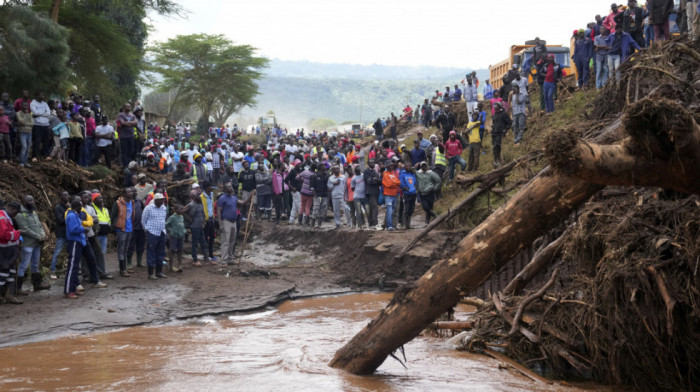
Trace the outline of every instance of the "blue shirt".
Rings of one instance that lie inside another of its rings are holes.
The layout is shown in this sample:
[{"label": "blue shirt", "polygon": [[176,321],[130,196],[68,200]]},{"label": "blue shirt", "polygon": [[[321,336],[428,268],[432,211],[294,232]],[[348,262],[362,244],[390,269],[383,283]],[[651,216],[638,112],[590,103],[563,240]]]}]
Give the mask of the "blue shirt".
[{"label": "blue shirt", "polygon": [[205,191],[203,194],[207,201],[207,213],[209,218],[213,220],[214,214],[213,191],[212,193],[208,195],[207,195]]},{"label": "blue shirt", "polygon": [[248,162],[252,165],[255,161],[255,159],[254,157],[249,155],[245,155],[243,159]]},{"label": "blue shirt", "polygon": [[[629,55],[629,49],[630,45],[637,50],[641,50],[640,46],[636,42],[629,34],[623,32],[620,40],[616,40],[616,34],[611,34],[607,37],[605,41],[610,48],[608,55],[621,55],[621,63],[625,61]],[[619,52],[621,53],[616,53],[619,44]]]},{"label": "blue shirt", "polygon": [[84,247],[86,244],[86,237],[84,229],[82,225],[82,220],[76,211],[70,209],[67,213],[65,218],[66,224],[66,239],[70,241],[80,242]]},{"label": "blue shirt", "polygon": [[416,178],[415,174],[402,170],[399,177],[400,182],[400,186],[404,194],[412,195],[416,195]]},{"label": "blue shirt", "polygon": [[126,215],[124,232],[126,233],[130,233],[133,231],[132,220],[133,209],[133,205],[132,201],[125,204],[127,208]]},{"label": "blue shirt", "polygon": [[485,125],[486,117],[487,116],[485,111],[481,111],[479,114],[479,121],[481,122],[480,126],[480,130],[481,130],[485,129]]},{"label": "blue shirt", "polygon": [[492,99],[493,97],[493,88],[490,84],[486,84],[488,85],[484,86],[483,94],[483,98],[486,99]]},{"label": "blue shirt", "polygon": [[419,148],[411,150],[412,165],[414,166],[419,163],[425,161],[427,161],[427,157],[425,152],[423,149]]},{"label": "blue shirt", "polygon": [[225,193],[219,197],[217,205],[218,205],[218,208],[221,208],[221,219],[225,220],[234,221],[238,218],[238,209],[237,205],[238,199],[233,194],[229,195]]}]

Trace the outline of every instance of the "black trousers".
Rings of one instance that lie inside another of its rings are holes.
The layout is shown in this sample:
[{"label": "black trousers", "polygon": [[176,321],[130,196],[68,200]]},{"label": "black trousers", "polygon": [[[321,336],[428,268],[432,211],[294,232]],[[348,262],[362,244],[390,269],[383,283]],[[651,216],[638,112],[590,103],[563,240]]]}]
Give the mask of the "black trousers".
[{"label": "black trousers", "polygon": [[209,257],[210,258],[214,257],[213,253],[215,234],[215,228],[214,221],[211,217],[204,225],[204,233],[205,241],[207,242]]},{"label": "black trousers", "polygon": [[119,139],[119,144],[121,151],[121,158],[123,167],[127,167],[131,160],[134,153],[134,142],[135,142],[133,137],[125,137]]},{"label": "black trousers", "polygon": [[52,145],[52,141],[51,132],[48,126],[44,126],[34,125],[32,129],[32,158],[42,158],[48,156],[50,152]]},{"label": "black trousers", "polygon": [[94,162],[93,160],[92,164],[97,164],[99,160],[100,156],[104,156],[105,160],[105,164],[108,168],[112,168],[111,167],[112,144],[108,146],[104,147],[97,147],[96,149],[96,153],[94,157]]}]

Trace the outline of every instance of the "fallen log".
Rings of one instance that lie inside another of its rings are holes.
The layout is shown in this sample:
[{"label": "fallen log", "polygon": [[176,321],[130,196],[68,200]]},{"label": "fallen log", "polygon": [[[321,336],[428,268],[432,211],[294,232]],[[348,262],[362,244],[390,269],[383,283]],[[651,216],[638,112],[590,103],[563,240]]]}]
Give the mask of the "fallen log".
[{"label": "fallen log", "polygon": [[469,292],[475,289],[497,270],[540,235],[544,234],[550,227],[564,219],[572,210],[603,188],[578,179],[556,174],[551,168],[546,168],[504,205],[492,214],[461,241],[454,255],[435,264],[406,295],[395,296],[385,310],[349,342],[337,352],[330,365],[357,374],[368,374],[376,370],[390,353],[416,336],[431,322],[458,302],[460,291]]},{"label": "fallen log", "polygon": [[552,135],[546,143],[546,154],[553,167],[559,172],[597,185],[651,186],[674,190],[685,193],[700,194],[700,126],[695,122],[693,114],[676,102],[666,98],[648,97],[631,106],[623,121],[628,137],[617,143],[609,145],[603,145],[578,139],[571,132],[562,132]]},{"label": "fallen log", "polygon": [[435,329],[454,330],[468,330],[473,328],[474,326],[473,322],[469,321],[436,321],[431,324],[430,327]]},{"label": "fallen log", "polygon": [[503,291],[505,295],[516,295],[545,267],[551,263],[560,252],[564,240],[568,234],[568,229],[556,240],[552,242],[542,249],[538,250],[531,260],[516,276],[505,288]]}]

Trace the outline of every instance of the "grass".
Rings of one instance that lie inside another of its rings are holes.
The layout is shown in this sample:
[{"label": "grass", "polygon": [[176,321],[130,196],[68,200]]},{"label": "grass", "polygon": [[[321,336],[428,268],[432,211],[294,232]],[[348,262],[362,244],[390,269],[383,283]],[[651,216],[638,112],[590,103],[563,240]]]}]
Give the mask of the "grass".
[{"label": "grass", "polygon": [[[519,146],[514,146],[512,130],[503,138],[501,156],[504,165],[527,154],[532,151],[541,150],[546,136],[554,130],[562,129],[579,120],[584,107],[589,102],[598,94],[594,89],[586,92],[579,91],[569,96],[560,97],[562,101],[555,104],[555,111],[553,115],[547,116],[535,113],[527,120],[527,129]],[[448,229],[473,228],[484,220],[492,212],[506,202],[508,198],[518,192],[516,188],[503,197],[495,193],[490,192],[478,198],[474,203],[459,214],[448,223]],[[476,188],[476,184],[466,188],[449,181],[443,186],[442,197],[436,202],[435,209],[438,214],[445,213]],[[506,178],[505,187],[536,174],[548,164],[543,160],[531,163],[529,167],[516,169]],[[482,142],[482,149],[487,153],[481,155],[479,168],[475,173],[463,174],[472,177],[494,170],[491,137],[487,135]],[[539,96],[536,92],[531,95],[534,110],[539,108]],[[427,138],[432,134],[440,131],[432,127],[423,137]],[[413,137],[406,139],[405,144],[412,147]],[[466,148],[462,155],[466,161],[469,155]],[[456,174],[462,174],[457,167]],[[458,127],[459,131],[465,127]]]},{"label": "grass", "polygon": [[90,180],[103,180],[107,178],[115,176],[116,173],[112,170],[103,165],[95,165],[85,168],[91,172]]}]

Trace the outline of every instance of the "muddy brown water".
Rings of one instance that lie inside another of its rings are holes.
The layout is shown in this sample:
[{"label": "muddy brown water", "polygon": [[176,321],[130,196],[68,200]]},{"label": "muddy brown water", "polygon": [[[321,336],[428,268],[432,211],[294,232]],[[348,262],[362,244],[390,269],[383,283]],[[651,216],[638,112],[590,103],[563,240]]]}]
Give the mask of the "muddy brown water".
[{"label": "muddy brown water", "polygon": [[[153,327],[137,327],[105,333],[70,337],[0,349],[0,390],[117,391],[204,391],[466,391],[534,391],[581,390],[558,384],[536,383],[512,371],[500,370],[498,361],[479,355],[455,351],[443,339],[420,337],[405,346],[407,369],[390,357],[373,376],[356,376],[327,366],[335,351],[371,320],[390,300],[391,294],[365,294],[325,297],[286,302],[278,308],[256,313],[217,318],[204,318],[181,324]],[[467,318],[468,307],[460,307],[456,317]]]}]

